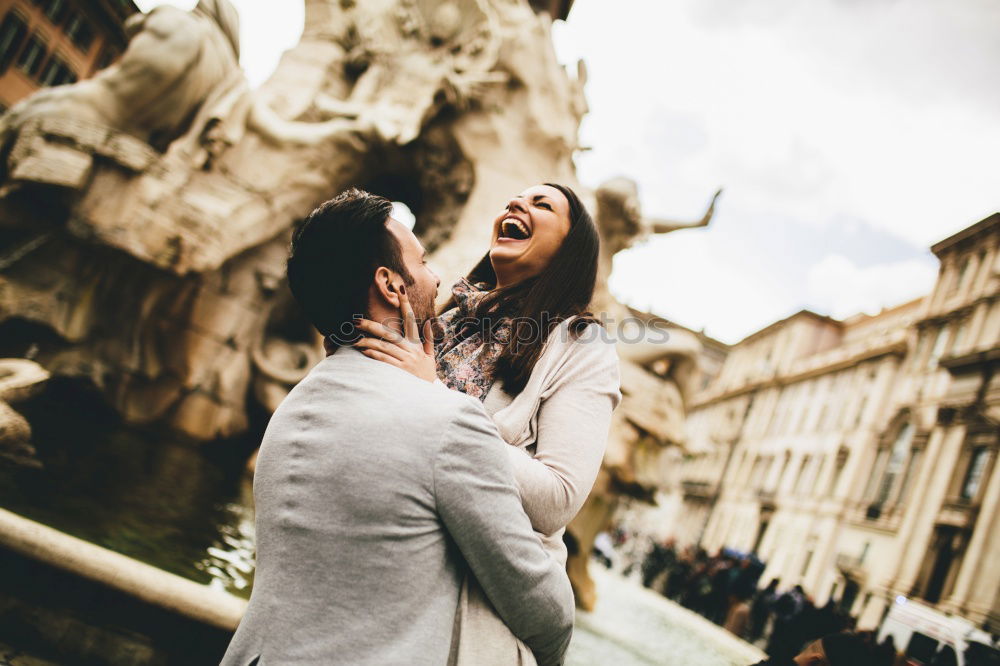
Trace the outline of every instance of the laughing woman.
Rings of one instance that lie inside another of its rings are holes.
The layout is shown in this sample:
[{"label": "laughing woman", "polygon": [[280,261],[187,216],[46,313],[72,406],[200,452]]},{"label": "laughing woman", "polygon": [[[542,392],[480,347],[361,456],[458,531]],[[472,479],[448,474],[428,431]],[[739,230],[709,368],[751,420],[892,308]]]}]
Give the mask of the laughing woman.
[{"label": "laughing woman", "polygon": [[[432,358],[415,345],[379,339],[380,327],[364,320],[360,327],[372,336],[357,343],[365,354],[390,362],[430,381],[437,377],[450,388],[480,399],[508,444],[512,466],[526,513],[552,555],[565,563],[566,551],[561,538],[566,526],[581,508],[595,481],[604,454],[612,412],[620,400],[618,359],[613,345],[588,309],[595,288],[600,239],[594,222],[572,189],[559,184],[534,185],[509,201],[493,223],[491,248],[475,268],[456,284],[439,320],[443,331]],[[474,580],[467,580],[462,592],[452,647],[453,662],[461,666],[535,664],[534,656],[502,623]]]}]

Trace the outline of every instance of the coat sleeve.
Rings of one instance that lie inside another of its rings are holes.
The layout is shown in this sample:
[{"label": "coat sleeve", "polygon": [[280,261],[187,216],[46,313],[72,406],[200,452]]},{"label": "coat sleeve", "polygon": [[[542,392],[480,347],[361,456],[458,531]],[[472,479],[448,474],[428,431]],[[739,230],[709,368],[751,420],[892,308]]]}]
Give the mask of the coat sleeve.
[{"label": "coat sleeve", "polygon": [[507,446],[500,437],[493,423],[477,401],[462,395],[458,413],[446,432],[434,466],[434,494],[441,519],[486,595],[505,624],[531,649],[540,665],[561,663],[570,640],[574,615],[574,599],[565,571],[544,549],[524,512],[506,453]]},{"label": "coat sleeve", "polygon": [[534,528],[543,534],[551,534],[564,527],[575,517],[592,489],[604,456],[613,411],[621,399],[619,362],[613,343],[606,341],[591,328],[584,332],[580,339],[566,342],[570,347],[568,354],[553,382],[553,388],[541,401],[538,412],[536,448],[533,457],[517,447],[508,447],[508,453],[521,494],[523,504]]}]

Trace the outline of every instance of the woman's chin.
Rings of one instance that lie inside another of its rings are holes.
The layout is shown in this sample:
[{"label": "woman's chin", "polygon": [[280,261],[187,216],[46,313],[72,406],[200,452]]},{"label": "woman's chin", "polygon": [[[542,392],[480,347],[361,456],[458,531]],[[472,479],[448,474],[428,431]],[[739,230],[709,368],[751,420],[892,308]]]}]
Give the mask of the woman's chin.
[{"label": "woman's chin", "polygon": [[527,248],[526,243],[514,241],[500,241],[493,245],[490,251],[490,256],[493,261],[500,261],[507,262],[514,261],[522,255]]}]

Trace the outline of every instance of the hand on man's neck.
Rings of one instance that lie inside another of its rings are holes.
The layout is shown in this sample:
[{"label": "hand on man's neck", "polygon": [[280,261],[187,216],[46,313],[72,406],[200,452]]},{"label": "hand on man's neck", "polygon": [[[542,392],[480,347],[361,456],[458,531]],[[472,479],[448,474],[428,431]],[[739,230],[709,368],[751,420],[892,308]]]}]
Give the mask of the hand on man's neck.
[{"label": "hand on man's neck", "polygon": [[383,325],[402,335],[404,331],[402,318],[398,308],[387,307],[384,303],[383,304],[369,305],[367,318],[375,322]]}]

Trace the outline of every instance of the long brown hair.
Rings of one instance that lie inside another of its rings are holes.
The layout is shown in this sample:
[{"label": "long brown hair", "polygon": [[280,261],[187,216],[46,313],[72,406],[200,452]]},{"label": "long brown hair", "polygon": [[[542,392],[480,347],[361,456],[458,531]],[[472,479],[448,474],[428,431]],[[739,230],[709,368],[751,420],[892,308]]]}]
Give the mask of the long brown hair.
[{"label": "long brown hair", "polygon": [[[496,327],[509,318],[512,324],[511,335],[496,363],[495,377],[501,380],[504,391],[515,395],[523,390],[551,332],[562,321],[576,316],[570,327],[570,333],[577,337],[589,324],[599,322],[588,310],[596,284],[600,239],[595,223],[575,192],[565,185],[544,183],[562,192],[569,204],[570,230],[547,266],[537,275],[510,286],[496,289],[497,279],[488,252],[466,276],[472,284],[484,283],[491,291],[476,307],[470,319],[458,324],[470,331],[479,330],[487,340]],[[458,306],[453,296],[442,308],[442,312]]]}]

